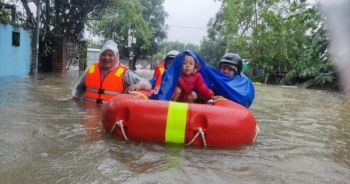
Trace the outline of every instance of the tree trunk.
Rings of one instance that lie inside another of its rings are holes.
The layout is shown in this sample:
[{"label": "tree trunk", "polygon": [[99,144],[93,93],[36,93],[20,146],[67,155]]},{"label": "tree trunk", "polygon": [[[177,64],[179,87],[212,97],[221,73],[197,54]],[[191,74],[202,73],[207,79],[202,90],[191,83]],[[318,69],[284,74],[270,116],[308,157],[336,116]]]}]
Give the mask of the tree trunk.
[{"label": "tree trunk", "polygon": [[28,0],[21,0],[23,6],[26,11],[28,17],[27,18],[28,24],[32,27],[36,27],[35,24],[36,23],[34,19],[33,14],[30,9],[28,5]]}]

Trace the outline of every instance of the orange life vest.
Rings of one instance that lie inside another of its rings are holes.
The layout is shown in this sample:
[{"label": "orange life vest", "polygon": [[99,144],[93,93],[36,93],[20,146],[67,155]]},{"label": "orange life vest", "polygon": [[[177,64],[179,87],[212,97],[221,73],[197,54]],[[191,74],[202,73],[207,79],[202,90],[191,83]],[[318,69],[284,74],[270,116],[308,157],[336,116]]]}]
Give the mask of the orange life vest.
[{"label": "orange life vest", "polygon": [[93,63],[89,68],[89,70],[86,75],[85,82],[86,89],[85,94],[84,100],[85,100],[97,103],[105,103],[110,99],[116,95],[118,95],[124,92],[123,80],[124,76],[126,70],[129,68],[123,65],[120,65],[107,74],[103,80],[101,78],[101,70],[99,64],[100,63]]},{"label": "orange life vest", "polygon": [[165,69],[164,64],[161,64],[157,66],[155,70],[154,75],[153,77],[157,77],[157,79],[155,83],[155,86],[159,86],[160,85],[162,80],[162,76],[164,72]]}]

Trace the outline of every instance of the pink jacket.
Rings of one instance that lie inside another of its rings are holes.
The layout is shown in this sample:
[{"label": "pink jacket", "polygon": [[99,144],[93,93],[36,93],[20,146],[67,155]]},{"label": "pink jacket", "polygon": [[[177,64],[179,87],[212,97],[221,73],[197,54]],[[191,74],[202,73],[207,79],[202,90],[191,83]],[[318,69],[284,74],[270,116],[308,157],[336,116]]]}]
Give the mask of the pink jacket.
[{"label": "pink jacket", "polygon": [[193,74],[188,76],[181,74],[179,78],[179,80],[177,86],[182,89],[182,92],[179,98],[180,101],[186,101],[189,96],[194,89],[196,89],[196,92],[206,100],[206,101],[210,99],[214,94],[212,90],[208,88],[204,81],[202,75],[198,72],[198,68],[197,71]]}]

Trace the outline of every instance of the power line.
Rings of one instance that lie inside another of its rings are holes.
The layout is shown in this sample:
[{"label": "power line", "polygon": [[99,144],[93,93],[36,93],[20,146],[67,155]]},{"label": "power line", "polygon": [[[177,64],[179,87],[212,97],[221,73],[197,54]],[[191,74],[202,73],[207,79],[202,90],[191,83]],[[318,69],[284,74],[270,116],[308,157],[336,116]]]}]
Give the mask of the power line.
[{"label": "power line", "polygon": [[189,39],[183,41],[185,42],[195,40],[199,40],[203,38],[192,38],[194,39]]},{"label": "power line", "polygon": [[167,26],[180,28],[191,29],[206,29],[206,28],[192,27],[181,26],[173,25],[169,25]]}]

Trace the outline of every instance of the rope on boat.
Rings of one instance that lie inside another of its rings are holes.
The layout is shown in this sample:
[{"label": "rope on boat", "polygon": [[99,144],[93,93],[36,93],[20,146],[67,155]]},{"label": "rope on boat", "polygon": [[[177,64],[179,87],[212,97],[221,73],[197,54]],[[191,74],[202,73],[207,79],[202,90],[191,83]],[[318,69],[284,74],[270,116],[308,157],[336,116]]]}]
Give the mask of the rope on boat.
[{"label": "rope on boat", "polygon": [[185,144],[186,146],[191,145],[194,141],[199,135],[200,134],[202,138],[204,146],[206,147],[206,142],[204,134],[204,132],[203,132],[201,127],[199,127],[197,133],[196,134],[189,143]]},{"label": "rope on boat", "polygon": [[258,134],[260,130],[257,124],[256,127],[256,131],[253,141],[254,143],[256,141]]},{"label": "rope on boat", "polygon": [[117,125],[119,126],[121,130],[125,140],[129,140],[128,139],[126,135],[123,127],[123,122],[122,124],[123,120],[120,120],[114,123],[112,128],[110,132],[108,133],[111,134],[112,133]]}]

